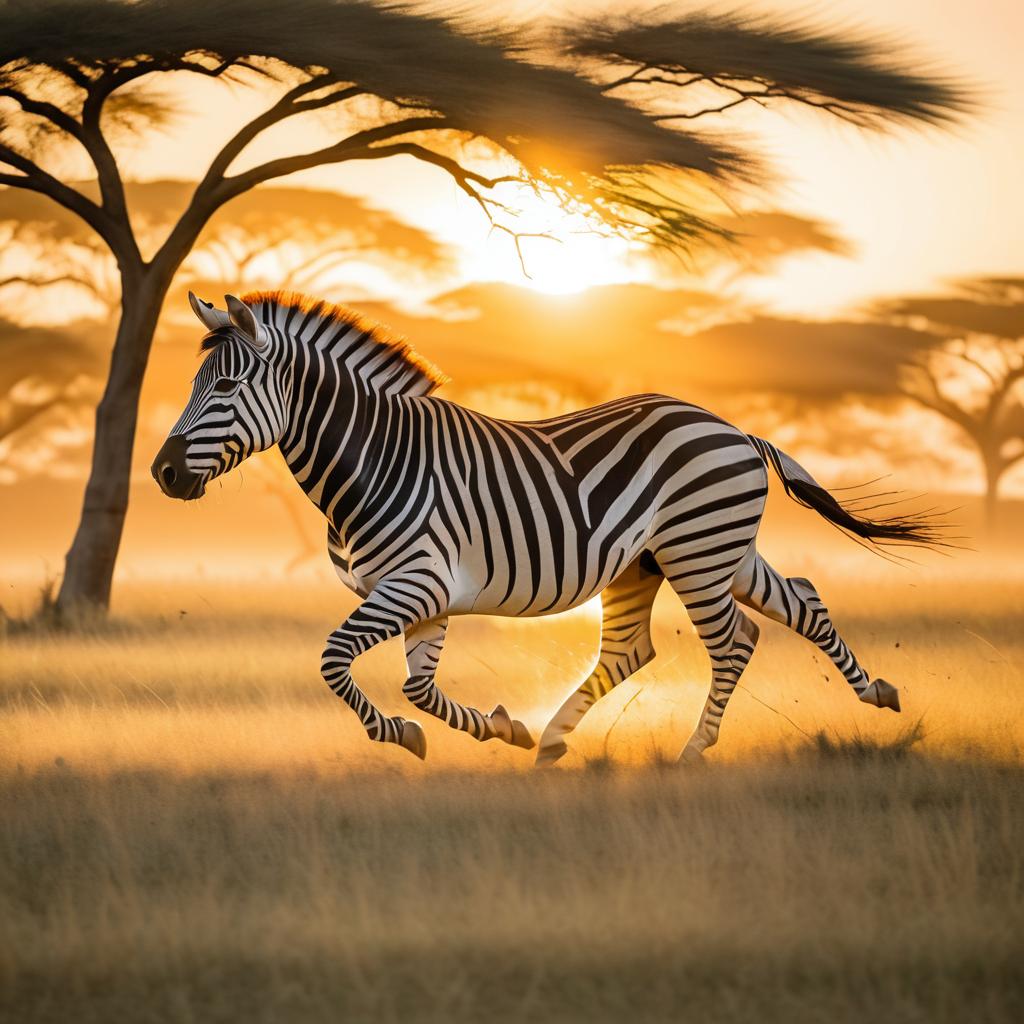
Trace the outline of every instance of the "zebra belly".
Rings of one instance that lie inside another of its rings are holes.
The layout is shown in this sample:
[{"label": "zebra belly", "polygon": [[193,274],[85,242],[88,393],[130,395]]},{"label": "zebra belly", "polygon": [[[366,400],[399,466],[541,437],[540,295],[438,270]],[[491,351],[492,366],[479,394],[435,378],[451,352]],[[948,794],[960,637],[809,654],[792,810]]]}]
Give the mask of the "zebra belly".
[{"label": "zebra belly", "polygon": [[457,593],[453,594],[452,611],[456,613],[484,614],[514,617],[536,617],[563,612],[580,606],[598,595],[633,561],[643,552],[646,539],[646,532],[627,545],[613,544],[603,558],[577,561],[566,566],[562,574],[557,577],[551,572],[549,562],[538,567],[528,563],[516,565],[513,578],[501,577],[488,584],[486,578],[462,564],[456,578]]}]

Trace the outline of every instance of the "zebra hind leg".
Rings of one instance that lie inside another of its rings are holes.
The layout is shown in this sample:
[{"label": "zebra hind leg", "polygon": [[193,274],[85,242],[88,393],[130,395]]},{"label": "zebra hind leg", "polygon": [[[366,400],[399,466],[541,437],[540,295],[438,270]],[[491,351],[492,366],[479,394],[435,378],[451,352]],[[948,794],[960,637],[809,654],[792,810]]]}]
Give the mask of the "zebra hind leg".
[{"label": "zebra hind leg", "polygon": [[664,577],[653,561],[640,556],[602,592],[602,615],[601,646],[597,665],[583,683],[571,693],[546,727],[542,735],[536,760],[537,766],[547,766],[559,760],[567,751],[566,737],[574,730],[589,708],[616,686],[652,660],[655,654],[650,635],[650,620],[654,599]]},{"label": "zebra hind leg", "polygon": [[440,719],[453,728],[466,732],[481,741],[497,738],[511,745],[530,750],[535,744],[525,724],[512,718],[500,703],[490,714],[486,715],[475,708],[463,705],[446,696],[435,683],[435,675],[447,629],[447,618],[420,623],[405,632],[405,647],[408,677],[403,687],[404,694],[418,708]]},{"label": "zebra hind leg", "polygon": [[697,726],[680,755],[680,760],[687,763],[700,762],[705,750],[717,742],[721,724],[729,700],[754,651],[759,635],[759,627],[740,610],[730,593],[710,600],[689,601],[687,611],[710,656],[712,669],[712,684]]},{"label": "zebra hind leg", "polygon": [[735,579],[733,593],[739,601],[760,611],[768,617],[787,626],[814,643],[832,660],[862,702],[900,712],[899,690],[883,679],[869,680],[868,674],[838,633],[825,606],[812,583],[804,578],[784,578],[756,552],[747,560]]}]

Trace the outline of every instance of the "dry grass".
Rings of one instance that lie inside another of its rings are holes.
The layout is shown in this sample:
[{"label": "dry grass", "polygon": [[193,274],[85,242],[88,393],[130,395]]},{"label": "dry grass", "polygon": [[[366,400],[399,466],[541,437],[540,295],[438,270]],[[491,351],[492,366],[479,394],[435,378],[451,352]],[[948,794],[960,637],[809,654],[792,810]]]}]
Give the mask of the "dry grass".
[{"label": "dry grass", "polygon": [[1019,769],[908,758],[821,759],[808,756],[687,773],[662,768],[481,776],[463,772],[413,780],[394,774],[257,775],[120,773],[99,778],[60,770],[10,775],[2,783],[8,814],[0,854],[6,912],[0,927],[4,956],[0,1009],[13,1021],[549,1020],[1010,1021],[1024,1013],[1024,853],[1024,777]]},{"label": "dry grass", "polygon": [[[589,1021],[618,1020],[974,1022],[1019,1020],[1024,1014],[1024,773],[1021,763],[1021,581],[962,569],[959,577],[862,575],[837,588],[835,571],[802,565],[819,582],[845,635],[870,668],[902,687],[903,717],[859,705],[811,646],[769,626],[706,766],[684,772],[667,763],[681,748],[706,693],[707,662],[673,601],[660,598],[654,635],[660,658],[594,710],[561,769],[535,774],[524,751],[474,741],[428,722],[428,762],[370,743],[316,677],[321,640],[350,605],[339,591],[200,587],[121,592],[133,614],[71,634],[9,626],[0,663],[0,784],[5,812],[0,845],[0,1019],[15,1021]],[[451,694],[488,708],[499,698],[536,729],[588,666],[595,645],[595,610],[541,622],[459,621],[453,627],[440,678]],[[383,707],[400,711],[401,648],[391,644],[358,666],[360,680]]]},{"label": "dry grass", "polygon": [[[318,669],[323,640],[355,603],[336,583],[270,586],[204,582],[164,588],[122,588],[120,614],[112,623],[66,633],[9,626],[0,667],[0,741],[5,762],[31,770],[62,758],[74,768],[94,772],[122,768],[197,771],[319,770],[326,762],[371,770],[385,765],[417,772],[403,751],[368,744],[355,718],[323,686]],[[910,721],[923,720],[925,752],[982,756],[1015,764],[1024,745],[1024,718],[1019,714],[1024,686],[1024,581],[1017,575],[978,574],[970,563],[925,573],[880,569],[843,578],[843,568],[799,560],[792,566],[818,581],[841,631],[868,669],[899,686],[905,715],[897,716],[857,703],[840,675],[812,645],[774,623],[764,623],[757,651],[731,704],[714,760],[723,761],[799,746],[818,733],[888,742]],[[593,664],[600,611],[592,605],[567,615],[540,620],[456,619],[451,627],[438,679],[452,697],[488,710],[499,700],[536,731]],[[664,587],[655,608],[654,636],[658,658],[593,709],[572,744],[570,767],[604,756],[640,760],[677,756],[703,705],[709,675],[706,656],[675,597]],[[427,770],[521,766],[525,756],[493,744],[479,745],[418,714],[400,697],[404,668],[400,641],[392,641],[359,660],[355,675],[379,707],[423,720],[430,741]]]}]

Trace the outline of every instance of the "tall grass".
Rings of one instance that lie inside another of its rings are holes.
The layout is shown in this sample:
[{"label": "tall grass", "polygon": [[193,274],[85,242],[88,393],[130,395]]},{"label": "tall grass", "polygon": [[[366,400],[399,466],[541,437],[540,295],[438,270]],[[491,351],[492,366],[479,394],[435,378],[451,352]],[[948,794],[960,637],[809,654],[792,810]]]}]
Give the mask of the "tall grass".
[{"label": "tall grass", "polygon": [[823,758],[811,751],[766,762],[683,772],[656,768],[552,773],[446,773],[415,779],[385,772],[318,775],[121,772],[100,778],[59,769],[9,775],[2,781],[7,817],[0,841],[1,946],[0,1011],[11,1021],[494,1021],[695,1020],[728,1021],[1011,1021],[1024,1012],[1024,774],[1016,768],[922,759]]},{"label": "tall grass", "polygon": [[[325,690],[316,670],[322,640],[348,607],[340,592],[197,587],[134,592],[133,613],[68,629],[8,621],[0,666],[0,1021],[25,1022],[507,1021],[998,1022],[1024,1019],[1024,771],[1021,765],[1021,587],[1013,578],[965,575],[943,587],[866,577],[823,588],[839,627],[867,666],[902,688],[903,716],[861,705],[813,646],[769,624],[704,766],[682,770],[673,763],[704,701],[707,659],[671,594],[660,597],[654,622],[658,659],[598,705],[571,741],[571,754],[551,773],[533,772],[525,751],[469,739],[426,720],[428,761],[368,741],[349,712]],[[439,674],[448,693],[486,709],[499,699],[536,730],[588,668],[596,650],[597,613],[591,608],[543,622],[455,621]],[[401,645],[391,643],[357,664],[358,681],[383,708],[403,714]]]}]

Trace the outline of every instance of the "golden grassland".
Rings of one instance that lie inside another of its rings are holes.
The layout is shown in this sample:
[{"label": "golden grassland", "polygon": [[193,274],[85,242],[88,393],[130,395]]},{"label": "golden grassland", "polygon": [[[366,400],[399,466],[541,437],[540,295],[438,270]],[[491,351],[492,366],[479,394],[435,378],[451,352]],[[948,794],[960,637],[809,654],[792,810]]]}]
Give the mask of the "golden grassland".
[{"label": "golden grassland", "polygon": [[[708,670],[704,653],[671,593],[659,595],[654,632],[659,658],[593,710],[555,770],[535,772],[530,754],[492,742],[483,745],[414,714],[428,732],[428,761],[367,741],[350,713],[324,689],[317,670],[323,638],[353,603],[337,586],[208,581],[121,588],[114,620],[66,632],[8,622],[0,662],[0,902],[0,1019],[15,1021],[682,1021],[1010,1021],[1024,1018],[1024,785],[1021,656],[1024,651],[1024,588],[1015,561],[964,556],[925,570],[897,570],[853,555],[848,565],[823,555],[779,567],[815,579],[845,636],[869,668],[902,688],[903,716],[860,705],[816,649],[771,623],[730,707],[719,744],[696,770],[672,765],[703,703]],[[590,607],[544,621],[457,620],[439,674],[448,693],[488,710],[499,699],[535,731],[585,673],[596,649],[597,609]],[[403,714],[401,645],[392,642],[357,663],[357,678],[380,707]]]},{"label": "golden grassland", "polygon": [[11,1021],[445,1021],[460,1020],[1011,1021],[1024,1012],[1021,770],[978,763],[843,751],[681,773],[663,766],[537,775],[450,773],[412,779],[393,773],[322,775],[126,772],[97,777],[66,770],[11,775],[3,783],[11,810],[2,837],[3,949],[0,1009]]}]

